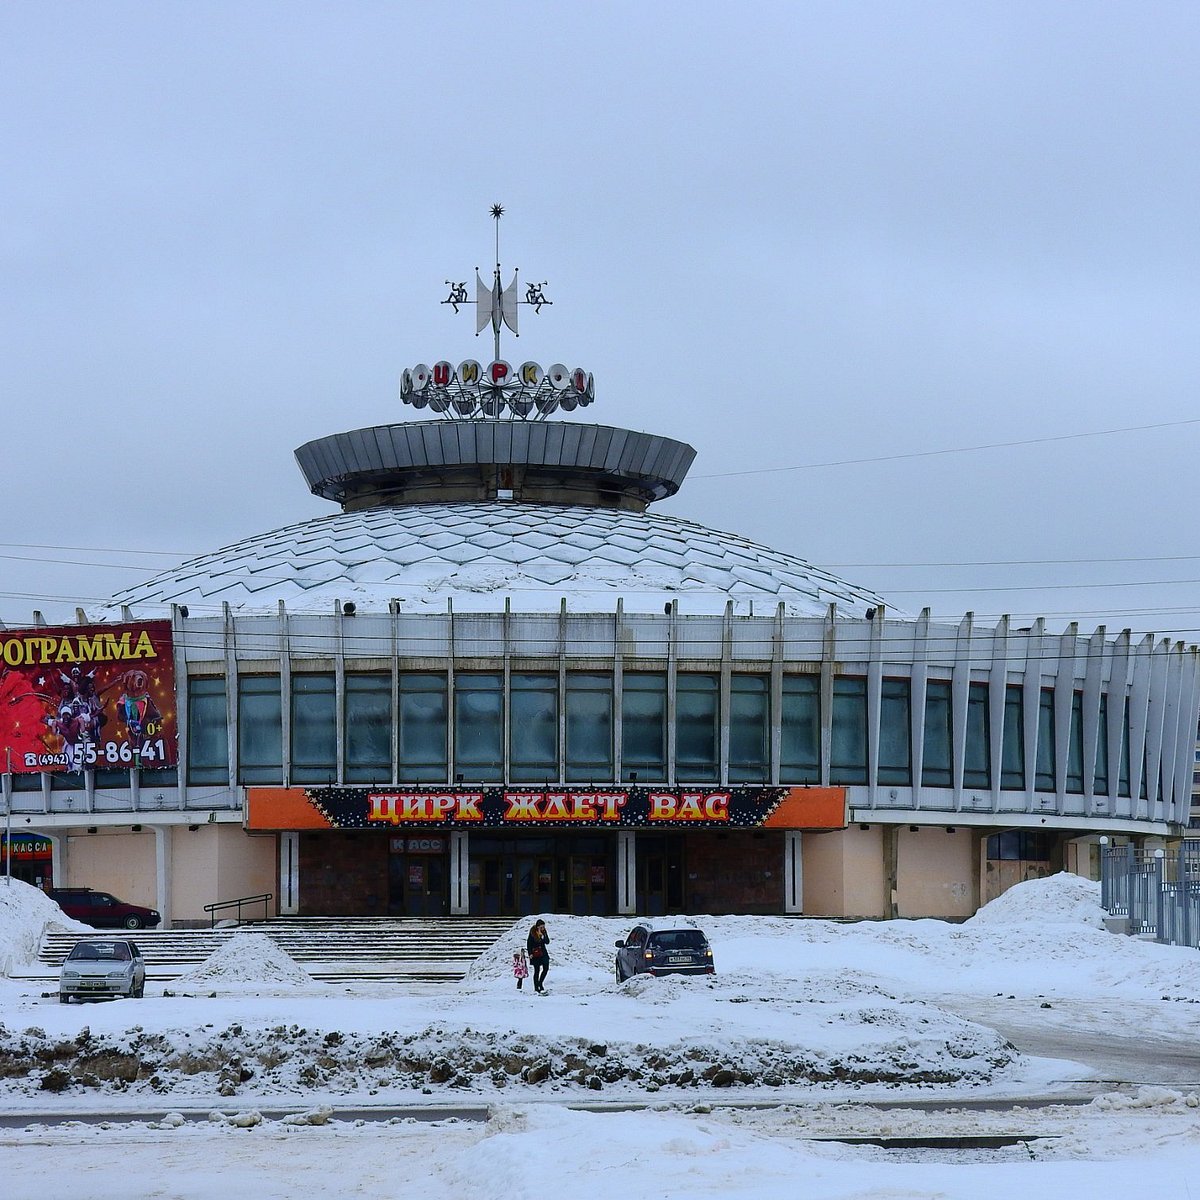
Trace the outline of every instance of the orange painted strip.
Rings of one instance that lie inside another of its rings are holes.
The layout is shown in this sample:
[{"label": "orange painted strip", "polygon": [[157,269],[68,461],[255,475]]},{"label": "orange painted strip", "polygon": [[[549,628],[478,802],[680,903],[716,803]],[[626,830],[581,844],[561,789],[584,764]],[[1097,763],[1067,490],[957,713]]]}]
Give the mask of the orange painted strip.
[{"label": "orange painted strip", "polygon": [[791,829],[845,829],[848,823],[848,815],[846,789],[839,787],[792,787],[775,810],[762,824],[762,828]]},{"label": "orange painted strip", "polygon": [[249,787],[247,791],[247,809],[245,827],[249,829],[272,830],[330,829],[332,825],[327,818],[320,813],[301,788],[283,788]]}]

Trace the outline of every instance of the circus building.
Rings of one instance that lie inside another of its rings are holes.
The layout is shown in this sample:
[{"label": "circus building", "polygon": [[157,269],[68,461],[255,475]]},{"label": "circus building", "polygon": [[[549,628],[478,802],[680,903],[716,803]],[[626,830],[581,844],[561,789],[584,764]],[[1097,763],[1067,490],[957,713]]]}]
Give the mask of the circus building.
[{"label": "circus building", "polygon": [[402,372],[400,396],[419,418],[320,437],[295,451],[308,487],[337,510],[204,555],[128,589],[72,627],[0,629],[0,752],[9,825],[39,883],[104,889],[181,925],[206,920],[205,905],[266,894],[273,912],[301,915],[518,916],[536,912],[655,915],[671,911],[962,918],[1018,880],[1067,868],[1089,874],[1098,839],[1177,839],[1188,822],[1200,683],[1196,647],[1122,633],[939,621],[892,610],[883,598],[782,551],[652,510],[683,485],[695,451],[671,437],[586,422],[597,389],[588,369],[503,360],[500,335],[550,304],[539,285],[504,284],[498,265],[491,281],[452,285],[447,303],[493,334],[493,360],[419,364]]}]

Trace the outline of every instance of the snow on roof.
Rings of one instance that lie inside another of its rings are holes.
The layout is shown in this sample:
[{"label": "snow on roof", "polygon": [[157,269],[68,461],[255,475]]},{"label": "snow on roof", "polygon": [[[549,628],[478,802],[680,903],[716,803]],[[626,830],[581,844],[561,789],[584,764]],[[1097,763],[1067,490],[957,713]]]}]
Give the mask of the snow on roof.
[{"label": "snow on roof", "polygon": [[116,594],[108,608],[185,604],[197,611],[226,602],[242,611],[274,611],[281,599],[294,611],[330,611],[335,601],[352,601],[363,609],[384,609],[394,597],[409,611],[444,611],[450,598],[456,611],[501,612],[508,596],[517,611],[556,611],[564,597],[572,611],[611,612],[621,596],[627,611],[661,613],[665,602],[679,599],[681,612],[720,613],[731,598],[740,610],[757,603],[759,615],[769,615],[781,601],[791,615],[824,615],[831,603],[852,617],[884,602],[875,593],[845,582],[799,558],[737,536],[674,517],[591,507],[495,502],[379,507],[321,517],[261,534],[188,562]]}]

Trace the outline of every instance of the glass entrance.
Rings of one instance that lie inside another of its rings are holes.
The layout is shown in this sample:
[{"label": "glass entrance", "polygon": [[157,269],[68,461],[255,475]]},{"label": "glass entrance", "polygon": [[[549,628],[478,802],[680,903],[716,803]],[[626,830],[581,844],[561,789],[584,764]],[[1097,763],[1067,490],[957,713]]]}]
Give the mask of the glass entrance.
[{"label": "glass entrance", "polygon": [[612,911],[611,890],[615,845],[612,839],[599,836],[536,837],[500,834],[486,837],[472,836],[470,844],[470,911],[472,915],[521,917],[540,912],[565,912],[577,915],[605,915]]}]

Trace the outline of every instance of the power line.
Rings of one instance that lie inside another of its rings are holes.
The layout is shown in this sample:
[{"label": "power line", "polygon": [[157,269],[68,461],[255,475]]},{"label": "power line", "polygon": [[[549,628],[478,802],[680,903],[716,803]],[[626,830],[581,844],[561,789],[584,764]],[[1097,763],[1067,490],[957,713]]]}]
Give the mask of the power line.
[{"label": "power line", "polygon": [[877,456],[825,461],[778,467],[758,468],[693,476],[700,479],[714,479],[788,472],[851,465],[856,465],[897,461],[1058,442],[1170,428],[1200,424],[1200,417],[1175,421],[1008,441]]}]

